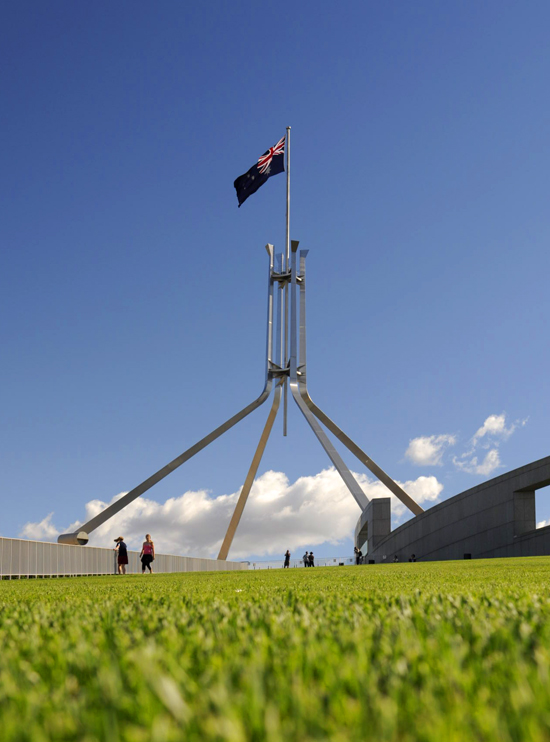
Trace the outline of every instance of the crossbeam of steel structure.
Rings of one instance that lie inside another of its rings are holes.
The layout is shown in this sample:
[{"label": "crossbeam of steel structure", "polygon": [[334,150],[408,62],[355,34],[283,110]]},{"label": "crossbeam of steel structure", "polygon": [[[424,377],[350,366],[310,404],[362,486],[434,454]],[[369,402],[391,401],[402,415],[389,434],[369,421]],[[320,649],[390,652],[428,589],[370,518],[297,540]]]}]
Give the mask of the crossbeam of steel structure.
[{"label": "crossbeam of steel structure", "polygon": [[[339,455],[319,423],[323,423],[340,441],[416,515],[423,512],[422,508],[364,452],[327,416],[312,401],[307,389],[306,375],[305,262],[308,250],[300,250],[300,274],[297,273],[296,254],[299,242],[292,241],[292,256],[291,267],[278,255],[278,270],[275,272],[273,244],[266,245],[269,261],[265,386],[259,397],[165,466],[82,526],[78,532],[59,535],[58,543],[86,545],[90,533],[234,426],[265,402],[270,394],[275,380],[277,380],[273,402],[219,554],[218,559],[226,559],[250,492],[280,405],[281,393],[289,383],[291,393],[295,402],[362,511],[367,507],[369,501],[359,484]],[[290,352],[287,357],[288,295],[290,283]],[[277,329],[274,329],[274,285],[278,284]],[[298,321],[297,288],[300,284],[299,341],[300,352],[298,357],[297,327]],[[274,336],[276,340],[275,353],[279,363],[274,361]]]}]

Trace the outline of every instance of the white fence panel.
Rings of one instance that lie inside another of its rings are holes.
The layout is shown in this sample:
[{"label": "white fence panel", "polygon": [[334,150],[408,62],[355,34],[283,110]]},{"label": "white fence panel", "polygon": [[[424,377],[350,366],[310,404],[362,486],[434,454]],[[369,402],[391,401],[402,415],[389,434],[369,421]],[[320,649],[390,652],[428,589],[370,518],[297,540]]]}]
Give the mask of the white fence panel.
[{"label": "white fence panel", "polygon": [[[77,546],[17,539],[0,538],[0,578],[43,577],[89,575],[107,575],[116,573],[116,553],[111,549],[86,546],[82,547]],[[235,562],[171,555],[157,554],[153,566],[154,571],[158,573],[198,571],[228,571],[248,569],[248,562]],[[138,551],[128,551],[129,561],[126,572],[135,574],[142,571]]]}]

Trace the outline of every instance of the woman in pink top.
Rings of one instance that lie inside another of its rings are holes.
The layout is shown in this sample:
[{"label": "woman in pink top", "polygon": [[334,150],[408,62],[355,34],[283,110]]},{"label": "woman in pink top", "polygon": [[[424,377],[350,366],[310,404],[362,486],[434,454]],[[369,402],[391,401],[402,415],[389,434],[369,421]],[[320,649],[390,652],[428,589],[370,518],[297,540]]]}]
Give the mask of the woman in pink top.
[{"label": "woman in pink top", "polygon": [[152,542],[150,534],[146,534],[146,540],[143,544],[140,556],[142,564],[142,574],[144,574],[146,567],[148,568],[150,573],[153,573],[152,567],[151,565],[155,558],[154,543]]}]

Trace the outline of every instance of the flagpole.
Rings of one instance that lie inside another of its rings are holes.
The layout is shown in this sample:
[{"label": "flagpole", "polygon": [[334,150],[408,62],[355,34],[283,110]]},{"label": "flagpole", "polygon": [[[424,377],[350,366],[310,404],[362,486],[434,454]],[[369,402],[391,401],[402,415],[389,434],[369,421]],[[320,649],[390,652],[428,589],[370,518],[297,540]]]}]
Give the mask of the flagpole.
[{"label": "flagpole", "polygon": [[[286,130],[285,152],[286,154],[286,171],[287,175],[286,198],[286,259],[285,270],[288,274],[290,266],[290,133],[291,127],[287,125]],[[289,315],[288,308],[288,283],[285,283],[284,304],[285,306],[284,319],[285,330],[284,335],[284,366],[286,369],[288,362],[288,319]],[[288,378],[285,378],[283,405],[283,436],[287,436],[288,387]]]},{"label": "flagpole", "polygon": [[287,177],[286,200],[286,271],[289,272],[290,262],[290,134],[291,126],[286,126],[286,164]]}]

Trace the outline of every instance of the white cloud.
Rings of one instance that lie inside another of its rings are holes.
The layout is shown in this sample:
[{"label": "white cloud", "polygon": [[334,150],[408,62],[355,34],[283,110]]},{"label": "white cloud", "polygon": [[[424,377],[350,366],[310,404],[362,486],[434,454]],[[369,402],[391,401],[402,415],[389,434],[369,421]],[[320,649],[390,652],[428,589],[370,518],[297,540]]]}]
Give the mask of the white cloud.
[{"label": "white cloud", "polygon": [[481,474],[486,476],[494,472],[497,469],[502,467],[501,463],[498,450],[496,449],[491,449],[486,455],[481,463],[477,467],[477,473]]},{"label": "white cloud", "polygon": [[54,513],[50,512],[42,521],[35,523],[28,522],[23,528],[19,535],[20,538],[26,538],[32,540],[52,541],[57,539],[57,537],[60,533],[51,521]]},{"label": "white cloud", "polygon": [[[409,480],[402,484],[398,482],[405,492],[409,494],[418,504],[427,503],[435,503],[438,499],[443,489],[443,485],[439,482],[435,476],[421,476],[414,480]],[[402,518],[410,512],[406,506],[392,494],[391,499],[392,527],[397,526]],[[370,499],[377,497],[386,497],[391,494],[380,482],[375,481],[370,483],[368,487],[363,486],[363,488]]]},{"label": "white cloud", "polygon": [[[487,476],[491,474],[502,466],[498,449],[501,443],[509,438],[518,426],[524,427],[528,419],[518,420],[508,426],[506,424],[506,413],[498,415],[493,414],[486,418],[483,424],[472,437],[469,448],[459,456],[453,457],[453,462],[457,469],[465,472]],[[475,451],[480,448],[488,450],[481,463]]]},{"label": "white cloud", "polygon": [[[407,493],[419,503],[430,502],[436,502],[443,489],[443,485],[438,481],[436,477],[432,476],[421,476],[414,480],[408,480],[403,487]],[[408,510],[403,506],[404,512]]]},{"label": "white cloud", "polygon": [[499,437],[505,440],[513,433],[516,427],[516,423],[512,423],[507,429],[506,424],[506,416],[504,412],[500,415],[490,415],[483,424],[477,431],[473,437],[472,442],[473,447],[475,448],[481,439],[486,436]]},{"label": "white cloud", "polygon": [[455,445],[456,439],[455,435],[444,434],[442,435],[437,435],[418,437],[410,440],[405,456],[416,465],[441,465],[444,451],[447,447]]},{"label": "white cloud", "polygon": [[499,455],[498,449],[494,448],[487,452],[483,460],[480,464],[476,455],[469,460],[461,460],[456,457],[453,458],[453,462],[457,468],[468,473],[478,474],[486,476],[492,473],[497,469],[502,467]]},{"label": "white cloud", "polygon": [[546,526],[550,525],[550,520],[543,520],[538,522],[537,522],[536,526],[537,530],[539,528],[547,527]]},{"label": "white cloud", "polygon": [[[263,555],[281,554],[288,548],[293,551],[327,542],[336,544],[352,536],[360,511],[334,467],[312,476],[302,477],[292,484],[283,472],[267,471],[255,481],[229,556],[233,559],[240,559],[252,554]],[[138,498],[90,535],[90,545],[112,547],[114,538],[122,534],[131,549],[140,549],[146,532],[152,533],[158,553],[185,554],[195,556],[216,556],[220,547],[238,498],[239,492],[212,498],[205,489],[186,493],[162,503],[143,497]],[[405,482],[402,486],[418,503],[436,501],[444,487],[432,475]],[[54,540],[61,531],[51,521],[51,513],[39,523],[27,523],[19,535],[29,538]],[[381,483],[362,474],[355,475],[369,498],[388,496],[389,492]],[[94,499],[87,504],[85,522],[110,504]],[[409,511],[392,495],[392,514],[397,520]],[[80,523],[73,523],[62,531],[69,532],[79,527]]]}]

